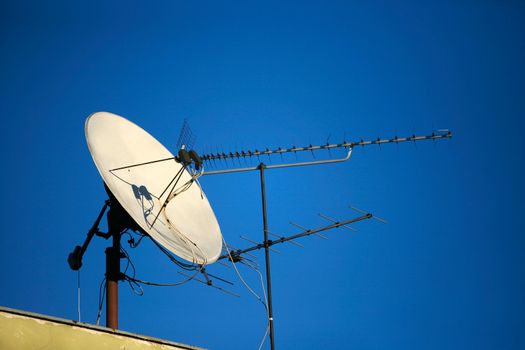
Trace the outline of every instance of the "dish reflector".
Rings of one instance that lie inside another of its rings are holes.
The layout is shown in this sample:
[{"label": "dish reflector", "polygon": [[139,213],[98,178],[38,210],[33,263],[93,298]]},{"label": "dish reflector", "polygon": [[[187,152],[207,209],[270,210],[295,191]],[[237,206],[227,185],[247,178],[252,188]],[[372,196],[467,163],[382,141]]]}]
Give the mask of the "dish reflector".
[{"label": "dish reflector", "polygon": [[[196,181],[192,181],[192,175],[179,163],[173,159],[132,167],[128,166],[174,157],[161,143],[143,129],[123,117],[107,112],[97,112],[88,117],[85,124],[85,133],[88,147],[97,168],[105,183],[122,206],[145,232],[167,249],[181,258],[197,264],[208,264],[216,261],[222,249],[222,239],[219,225],[206,196]],[[174,189],[172,197],[164,208],[162,208],[175,181],[168,186],[178,172],[181,176]]]}]

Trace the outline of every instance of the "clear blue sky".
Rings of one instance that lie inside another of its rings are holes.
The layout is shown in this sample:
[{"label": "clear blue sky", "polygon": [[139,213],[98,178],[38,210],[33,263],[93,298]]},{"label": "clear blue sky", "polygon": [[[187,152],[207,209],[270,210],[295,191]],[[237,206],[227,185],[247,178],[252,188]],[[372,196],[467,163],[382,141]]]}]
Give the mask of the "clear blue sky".
[{"label": "clear blue sky", "polygon": [[[357,233],[341,230],[326,233],[332,240],[304,239],[305,250],[291,245],[278,247],[282,254],[272,254],[276,340],[278,349],[360,348],[365,349],[525,349],[524,167],[525,97],[525,5],[519,1],[467,2],[257,2],[177,1],[134,4],[127,2],[47,2],[3,1],[0,7],[0,96],[2,184],[0,251],[0,305],[76,320],[76,275],[65,262],[70,249],[82,242],[106,196],[84,140],[84,119],[93,112],[103,110],[120,114],[140,125],[174,151],[182,118],[189,118],[201,151],[297,145],[356,139],[432,132],[432,128],[451,128],[455,133],[453,140],[358,149],[350,162],[336,165],[274,171],[267,173],[269,229],[284,234],[298,232],[287,223],[291,220],[313,228],[324,224],[317,212],[339,219],[355,216],[347,207],[350,203],[388,219],[387,225],[369,221],[356,225]],[[146,288],[144,297],[135,296],[127,285],[121,284],[120,325],[124,330],[215,349],[256,349],[266,328],[264,310],[240,284],[232,271],[221,266],[210,266],[210,271],[234,281],[241,298],[235,298],[194,282],[177,288]],[[259,240],[263,234],[257,173],[205,177],[202,181],[228,242],[241,247],[240,233]],[[86,254],[82,271],[82,320],[95,323],[99,285],[104,273],[104,239],[96,238]],[[150,242],[146,242],[131,252],[140,278],[164,282],[182,278]],[[257,277],[251,270],[240,269],[252,286],[258,288]]]}]

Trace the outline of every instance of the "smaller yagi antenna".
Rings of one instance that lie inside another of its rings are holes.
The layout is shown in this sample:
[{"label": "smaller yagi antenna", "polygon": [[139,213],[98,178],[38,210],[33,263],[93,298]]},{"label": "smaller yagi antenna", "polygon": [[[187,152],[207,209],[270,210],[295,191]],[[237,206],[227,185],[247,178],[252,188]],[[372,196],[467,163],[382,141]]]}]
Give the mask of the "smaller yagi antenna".
[{"label": "smaller yagi antenna", "polygon": [[[377,219],[382,222],[387,222],[372,215],[356,208],[351,208],[358,211],[363,215],[355,218],[339,221],[319,213],[320,217],[333,223],[332,224],[313,229],[310,229],[291,221],[290,224],[301,229],[302,232],[295,234],[286,236],[277,234],[269,231],[267,227],[266,216],[264,214],[264,228],[265,234],[264,241],[260,242],[255,241],[243,236],[240,237],[254,245],[242,249],[230,246],[224,242],[226,253],[221,255],[218,259],[218,261],[225,259],[230,261],[241,279],[247,288],[264,304],[267,309],[268,315],[270,342],[271,348],[274,349],[273,315],[272,306],[272,294],[270,276],[269,251],[279,252],[272,248],[276,244],[290,243],[303,248],[305,247],[299,243],[295,241],[300,238],[314,235],[327,240],[329,239],[320,233],[336,228],[344,228],[352,231],[356,230],[348,225],[361,221],[369,219]],[[246,284],[240,275],[235,265],[240,262],[253,268],[258,271],[257,267],[253,266],[254,262],[246,256],[256,257],[250,253],[264,248],[266,254],[267,292],[267,297],[265,302],[248,286]],[[227,293],[235,295],[235,294],[214,285],[206,272],[202,272],[207,281],[196,279],[196,281],[221,290]],[[261,177],[263,188],[263,210],[265,214],[264,187],[264,177]],[[268,238],[268,234],[277,238],[272,240]]]},{"label": "smaller yagi antenna", "polygon": [[[315,235],[324,239],[328,239],[327,237],[320,234],[320,232],[326,231],[340,227],[348,229],[351,228],[347,225],[368,219],[376,218],[372,213],[365,213],[358,217],[340,221],[329,219],[334,222],[329,225],[320,227],[315,229],[309,229],[296,223],[290,222],[290,224],[299,228],[304,231],[297,234],[286,236],[271,234],[277,238],[273,240],[268,240],[259,243],[241,236],[241,237],[254,245],[243,249],[236,248],[229,251],[229,254],[224,254],[219,257],[218,260],[227,259],[235,263],[241,261],[243,258],[242,254],[247,254],[253,251],[268,248],[270,251],[272,246],[288,242],[303,247],[303,246],[294,240],[312,235]],[[324,216],[322,217],[326,218],[328,217]]]}]

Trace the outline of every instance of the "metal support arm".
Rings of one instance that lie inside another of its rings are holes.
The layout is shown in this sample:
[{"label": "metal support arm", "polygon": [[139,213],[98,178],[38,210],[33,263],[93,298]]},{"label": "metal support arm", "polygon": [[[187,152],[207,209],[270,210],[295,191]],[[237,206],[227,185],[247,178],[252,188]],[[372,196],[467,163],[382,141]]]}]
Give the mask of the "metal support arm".
[{"label": "metal support arm", "polygon": [[80,269],[82,265],[82,259],[84,254],[92,239],[95,234],[99,234],[99,225],[102,218],[106,210],[110,203],[110,201],[106,200],[104,205],[94,223],[88,232],[85,240],[82,246],[77,245],[74,249],[69,255],[67,260],[69,265],[71,269],[76,271]]}]

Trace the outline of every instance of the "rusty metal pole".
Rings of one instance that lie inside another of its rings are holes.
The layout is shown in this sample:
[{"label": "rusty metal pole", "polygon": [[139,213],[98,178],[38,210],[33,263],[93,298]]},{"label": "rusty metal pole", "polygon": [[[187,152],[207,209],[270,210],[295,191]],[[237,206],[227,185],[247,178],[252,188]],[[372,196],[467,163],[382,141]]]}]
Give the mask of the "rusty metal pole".
[{"label": "rusty metal pole", "polygon": [[118,284],[120,273],[120,233],[113,233],[113,246],[106,248],[106,302],[106,327],[114,329],[118,329]]}]

